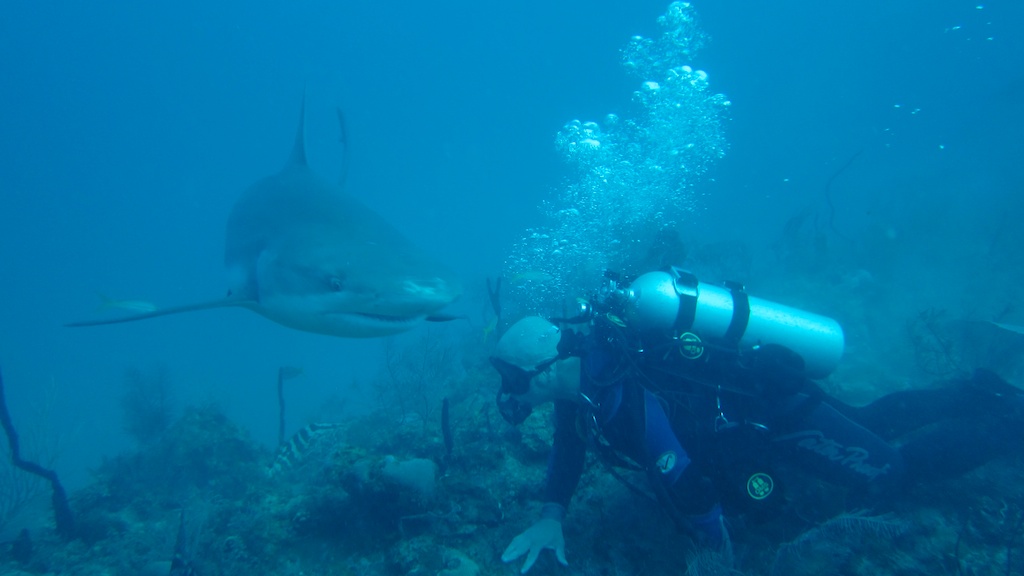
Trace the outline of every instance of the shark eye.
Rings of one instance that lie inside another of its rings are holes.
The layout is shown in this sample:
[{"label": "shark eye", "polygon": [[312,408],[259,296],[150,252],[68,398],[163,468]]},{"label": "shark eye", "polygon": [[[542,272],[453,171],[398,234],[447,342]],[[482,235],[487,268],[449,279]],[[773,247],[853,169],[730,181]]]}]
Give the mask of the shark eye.
[{"label": "shark eye", "polygon": [[343,280],[339,277],[331,277],[328,282],[331,290],[335,292],[340,292],[343,288]]}]

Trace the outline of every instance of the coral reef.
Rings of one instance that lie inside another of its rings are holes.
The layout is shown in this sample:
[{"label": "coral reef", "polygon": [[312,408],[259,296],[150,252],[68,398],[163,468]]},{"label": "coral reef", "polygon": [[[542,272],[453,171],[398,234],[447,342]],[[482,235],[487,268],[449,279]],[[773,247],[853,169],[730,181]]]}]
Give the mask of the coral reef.
[{"label": "coral reef", "polygon": [[[517,429],[510,428],[493,415],[491,395],[469,392],[486,373],[472,369],[451,403],[453,454],[443,474],[437,464],[447,456],[440,425],[425,428],[419,421],[395,424],[393,412],[381,410],[332,427],[328,449],[313,452],[302,465],[267,474],[273,455],[253,442],[215,407],[190,408],[155,442],[102,464],[92,485],[70,496],[77,520],[76,538],[65,542],[52,530],[35,536],[28,552],[12,543],[0,550],[0,572],[7,574],[128,575],[168,574],[179,530],[183,531],[188,562],[203,576],[267,574],[291,575],[506,574],[514,569],[501,563],[500,550],[537,515],[550,436],[550,410],[539,410]],[[1024,523],[1024,491],[1017,481],[1021,463],[1010,459],[992,463],[962,479],[923,489],[884,517],[843,514],[845,493],[811,480],[787,481],[787,499],[773,515],[729,514],[733,553],[728,556],[691,546],[653,502],[626,489],[596,462],[587,469],[565,525],[570,569],[561,568],[545,553],[534,573],[597,574],[681,573],[696,574],[808,574],[1019,573],[1024,553],[1017,548]],[[643,483],[625,470],[625,479]]]},{"label": "coral reef", "polygon": [[159,366],[146,373],[138,368],[129,368],[125,373],[123,394],[121,398],[121,404],[125,425],[125,432],[140,444],[149,444],[157,440],[170,425],[173,419],[173,390],[169,372],[166,366]]}]

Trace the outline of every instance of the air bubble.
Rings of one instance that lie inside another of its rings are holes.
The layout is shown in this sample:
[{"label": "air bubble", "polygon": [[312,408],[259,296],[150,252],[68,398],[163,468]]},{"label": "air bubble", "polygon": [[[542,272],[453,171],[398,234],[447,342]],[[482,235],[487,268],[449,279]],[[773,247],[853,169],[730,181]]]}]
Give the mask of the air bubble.
[{"label": "air bubble", "polygon": [[521,299],[519,313],[558,314],[564,297],[588,293],[600,286],[601,269],[619,269],[646,256],[647,239],[664,227],[686,225],[699,206],[693,187],[725,149],[722,120],[730,101],[722,94],[709,94],[707,72],[692,69],[693,58],[706,40],[689,3],[673,2],[658,22],[659,33],[653,37],[633,36],[622,50],[622,64],[639,86],[633,94],[638,113],[622,118],[610,113],[601,122],[571,120],[555,136],[555,148],[574,171],[566,185],[541,205],[549,226],[530,233],[512,251],[510,276],[529,271],[550,275],[553,280],[526,290],[525,285],[510,288],[510,298]]}]

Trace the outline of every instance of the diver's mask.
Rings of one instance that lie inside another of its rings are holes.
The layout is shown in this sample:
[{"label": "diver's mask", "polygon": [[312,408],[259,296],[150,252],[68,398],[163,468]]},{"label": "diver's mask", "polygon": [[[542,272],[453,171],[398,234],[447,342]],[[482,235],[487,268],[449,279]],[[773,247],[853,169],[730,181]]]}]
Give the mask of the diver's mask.
[{"label": "diver's mask", "polygon": [[553,364],[563,357],[555,356],[536,365],[533,369],[527,370],[513,364],[495,356],[491,356],[489,360],[501,377],[501,385],[498,391],[496,401],[500,413],[505,420],[514,426],[523,422],[532,413],[532,406],[514,397],[526,394],[529,390],[532,379],[538,375],[549,370]]}]

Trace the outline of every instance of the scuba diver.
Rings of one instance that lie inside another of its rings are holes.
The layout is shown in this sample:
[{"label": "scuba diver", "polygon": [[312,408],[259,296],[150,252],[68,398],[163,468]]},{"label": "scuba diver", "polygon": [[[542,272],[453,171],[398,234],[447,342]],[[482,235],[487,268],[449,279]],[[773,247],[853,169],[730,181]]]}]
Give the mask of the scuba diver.
[{"label": "scuba diver", "polygon": [[[628,467],[646,474],[651,491],[678,527],[695,542],[718,548],[728,542],[724,514],[779,508],[781,496],[772,463],[783,463],[848,490],[851,498],[878,505],[916,483],[940,480],[961,474],[1017,447],[1019,438],[1006,432],[1024,424],[1024,392],[985,370],[938,388],[893,392],[863,407],[849,406],[825,394],[812,380],[827,376],[837,365],[844,347],[843,332],[835,320],[751,296],[739,285],[712,286],[677,268],[643,274],[623,288],[615,275],[595,298],[580,301],[580,314],[566,319],[522,318],[503,334],[490,361],[502,378],[496,402],[503,417],[514,426],[524,421],[535,407],[553,400],[555,428],[540,519],[513,540],[501,556],[506,563],[527,555],[520,572],[528,572],[544,548],[553,550],[559,563],[567,565],[562,523],[583,470],[588,446],[613,467]],[[914,433],[897,447],[891,442]]]}]

